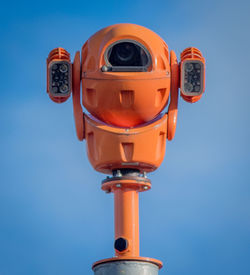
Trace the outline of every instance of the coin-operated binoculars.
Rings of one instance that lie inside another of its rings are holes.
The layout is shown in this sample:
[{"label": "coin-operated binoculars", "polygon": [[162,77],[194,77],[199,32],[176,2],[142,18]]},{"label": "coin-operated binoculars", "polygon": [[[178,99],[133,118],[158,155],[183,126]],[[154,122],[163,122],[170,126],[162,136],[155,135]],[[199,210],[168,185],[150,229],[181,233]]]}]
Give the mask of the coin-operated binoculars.
[{"label": "coin-operated binoculars", "polygon": [[[139,256],[139,214],[138,193],[151,189],[151,183],[145,173],[155,171],[164,159],[166,140],[172,140],[175,134],[177,120],[179,88],[182,97],[185,101],[193,103],[199,100],[204,92],[205,80],[205,61],[200,51],[191,47],[183,50],[179,64],[174,51],[169,52],[167,44],[156,34],[147,28],[132,24],[117,24],[101,30],[88,39],[82,48],[80,60],[80,52],[76,53],[72,65],[69,53],[62,48],[57,48],[51,51],[47,60],[47,92],[53,101],[59,103],[65,102],[70,96],[72,92],[75,123],[78,140],[86,140],[88,157],[91,164],[96,171],[112,175],[102,181],[102,189],[107,193],[114,193],[115,238],[114,242],[115,256],[111,258],[98,261],[92,265],[95,275],[118,274],[131,274],[156,275],[163,264],[158,260]],[[90,114],[83,113],[83,105]],[[167,113],[163,113],[164,107],[168,109]]]}]

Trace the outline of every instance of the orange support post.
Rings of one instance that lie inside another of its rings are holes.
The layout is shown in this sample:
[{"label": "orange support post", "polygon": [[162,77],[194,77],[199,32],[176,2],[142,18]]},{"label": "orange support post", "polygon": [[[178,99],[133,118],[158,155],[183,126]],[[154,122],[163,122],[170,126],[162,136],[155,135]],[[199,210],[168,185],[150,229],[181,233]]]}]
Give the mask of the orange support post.
[{"label": "orange support post", "polygon": [[114,191],[114,195],[115,229],[115,240],[122,238],[128,241],[127,246],[125,250],[120,252],[116,248],[116,256],[139,256],[139,205],[138,192],[133,188],[126,188],[122,187],[115,187],[113,193]]},{"label": "orange support post", "polygon": [[140,176],[138,172],[126,173],[118,175],[120,170],[117,170],[118,173],[112,177],[109,177],[102,182],[102,189],[107,193],[114,192],[115,233],[115,257],[110,258],[98,261],[93,264],[93,269],[100,265],[113,262],[126,261],[143,264],[143,263],[155,266],[159,269],[162,267],[162,262],[158,260],[146,257],[141,257],[139,251],[139,192],[147,191],[151,189],[151,184],[150,180],[143,176]]}]

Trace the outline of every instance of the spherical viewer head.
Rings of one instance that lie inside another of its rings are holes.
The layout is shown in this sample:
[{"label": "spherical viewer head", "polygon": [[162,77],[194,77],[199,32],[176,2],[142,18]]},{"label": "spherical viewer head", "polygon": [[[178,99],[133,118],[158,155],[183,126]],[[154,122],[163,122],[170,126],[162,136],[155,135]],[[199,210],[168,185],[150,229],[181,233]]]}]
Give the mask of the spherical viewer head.
[{"label": "spherical viewer head", "polygon": [[[77,136],[79,140],[86,140],[87,151],[90,162],[96,171],[108,174],[112,174],[114,170],[130,169],[142,172],[151,172],[157,169],[162,162],[165,153],[166,139],[172,140],[175,134],[177,120],[179,91],[184,100],[191,103],[197,102],[203,95],[205,88],[205,60],[202,54],[197,48],[189,47],[182,51],[180,64],[173,50],[169,53],[167,44],[154,32],[144,27],[133,24],[117,24],[102,29],[90,37],[82,47],[81,56],[78,50],[72,64],[70,60],[70,55],[64,48],[56,48],[49,53],[47,60],[47,91],[50,97],[54,102],[61,103],[66,101],[72,93],[72,98]],[[167,113],[161,113],[169,101]],[[82,104],[90,114],[83,114]],[[82,84],[82,92],[80,88]]]},{"label": "spherical viewer head", "polygon": [[85,107],[92,115],[109,124],[129,128],[154,119],[163,109],[167,105],[170,88],[170,76],[169,53],[167,44],[154,32],[144,27],[133,24],[117,24],[105,28],[99,31],[89,38],[82,48],[82,65],[81,69],[82,73],[81,77],[82,81],[82,102]]}]

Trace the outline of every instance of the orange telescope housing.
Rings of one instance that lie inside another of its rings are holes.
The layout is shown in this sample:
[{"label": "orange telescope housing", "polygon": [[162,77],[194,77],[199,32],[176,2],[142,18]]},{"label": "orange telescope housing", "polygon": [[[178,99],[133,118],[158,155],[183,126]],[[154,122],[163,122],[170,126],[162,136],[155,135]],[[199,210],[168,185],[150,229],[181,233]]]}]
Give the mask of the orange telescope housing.
[{"label": "orange telescope housing", "polygon": [[[200,51],[191,47],[183,50],[180,64],[173,50],[169,52],[167,44],[155,33],[144,27],[133,24],[117,24],[102,29],[88,39],[83,46],[81,52],[76,53],[73,64],[70,63],[70,54],[62,48],[55,48],[49,55],[47,61],[47,92],[53,101],[59,103],[66,101],[72,92],[74,116],[77,136],[80,141],[86,140],[87,152],[90,163],[96,171],[110,175],[102,183],[102,189],[107,193],[114,193],[114,200],[115,238],[114,245],[115,253],[114,257],[98,261],[93,264],[94,275],[122,274],[149,275],[157,275],[162,263],[158,260],[140,256],[139,247],[139,192],[150,190],[151,184],[145,173],[155,171],[161,164],[165,154],[166,140],[172,140],[175,135],[177,120],[179,91],[181,87],[181,97],[188,102],[195,102],[199,100],[204,92],[205,82],[205,60]],[[83,113],[83,106],[89,113]],[[167,106],[167,112],[162,112]]]},{"label": "orange telescope housing", "polygon": [[[150,30],[141,26],[130,24],[118,24],[103,29],[92,36],[84,45],[82,49],[82,63],[81,67],[82,89],[82,102],[85,108],[94,116],[108,124],[120,127],[128,128],[142,124],[151,120],[159,114],[167,104],[170,90],[170,70],[168,46],[159,36]],[[134,54],[129,64],[129,56]],[[126,62],[126,55],[128,55],[128,62]]]}]

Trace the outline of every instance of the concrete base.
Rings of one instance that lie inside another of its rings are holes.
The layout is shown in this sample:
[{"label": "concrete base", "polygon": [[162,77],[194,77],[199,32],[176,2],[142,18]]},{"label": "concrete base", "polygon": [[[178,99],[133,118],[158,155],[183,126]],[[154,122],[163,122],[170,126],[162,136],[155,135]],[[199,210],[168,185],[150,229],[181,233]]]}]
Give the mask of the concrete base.
[{"label": "concrete base", "polygon": [[97,265],[93,268],[94,274],[95,275],[158,275],[159,267],[155,264],[148,262],[138,261],[134,261],[120,260],[122,261],[117,261],[102,263]]}]

